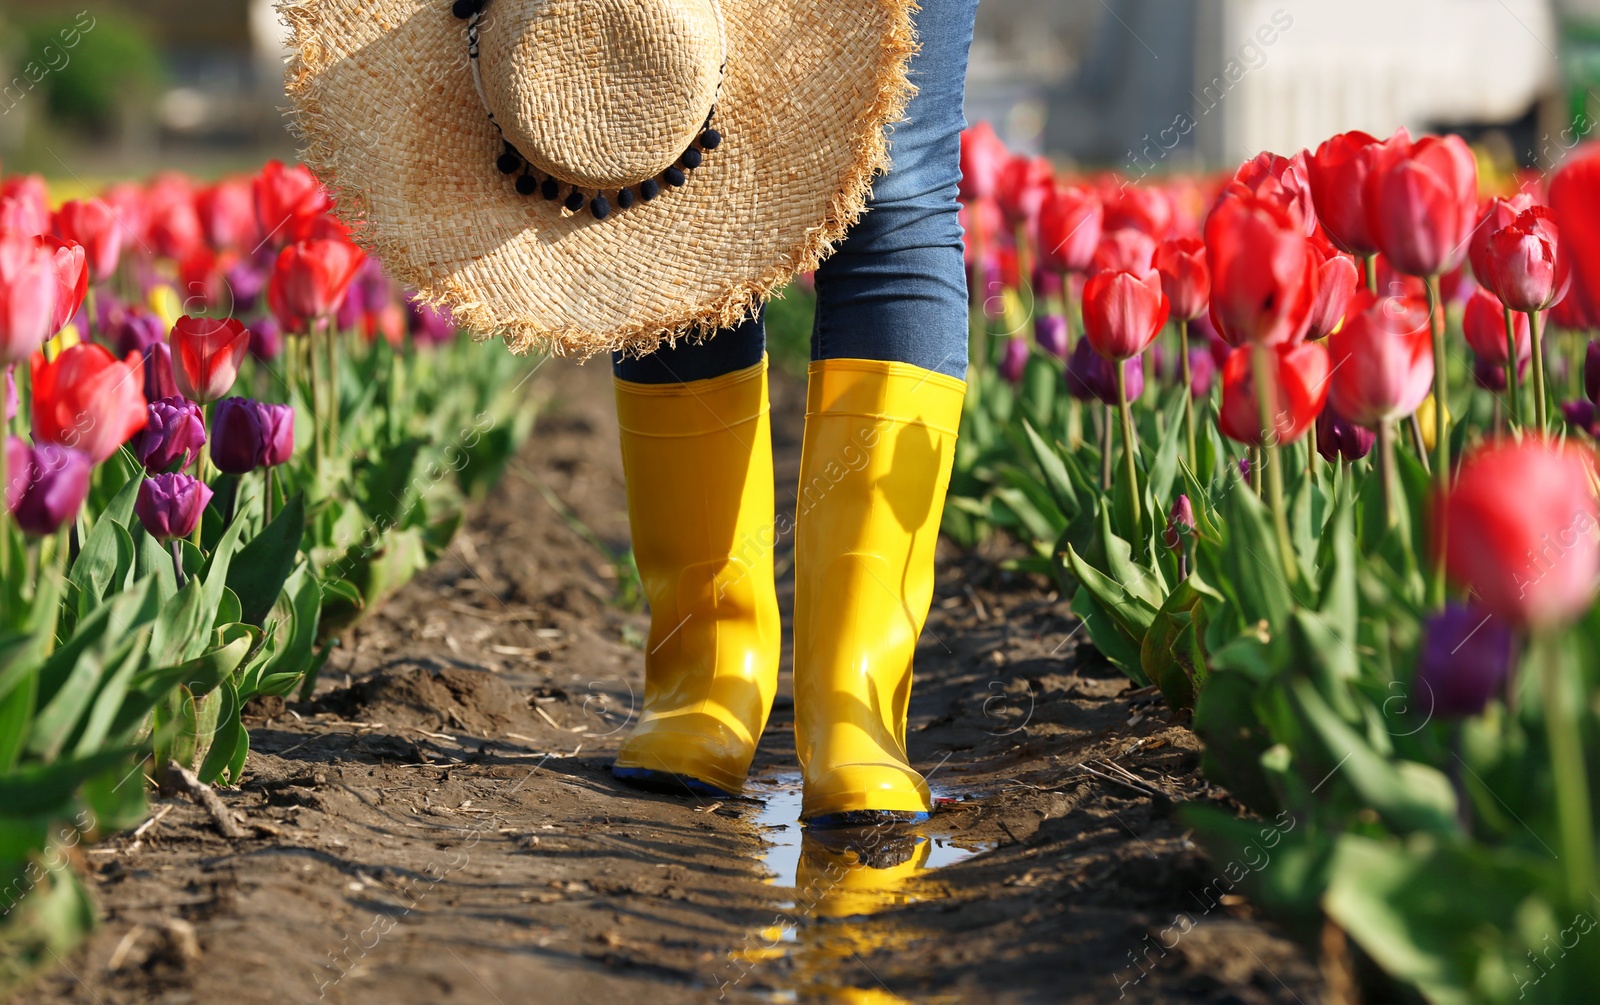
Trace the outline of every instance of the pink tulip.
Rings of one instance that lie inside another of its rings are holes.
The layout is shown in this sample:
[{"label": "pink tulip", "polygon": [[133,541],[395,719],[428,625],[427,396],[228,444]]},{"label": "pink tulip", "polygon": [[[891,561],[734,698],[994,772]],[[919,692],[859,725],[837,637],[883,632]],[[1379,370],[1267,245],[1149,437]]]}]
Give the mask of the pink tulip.
[{"label": "pink tulip", "polygon": [[13,176],[0,182],[0,232],[29,237],[50,233],[50,213],[48,207],[48,194],[44,179],[40,175]]},{"label": "pink tulip", "polygon": [[52,321],[56,302],[56,272],[53,253],[38,244],[35,237],[10,234],[0,236],[0,368],[26,359],[53,333],[49,327]]},{"label": "pink tulip", "polygon": [[994,197],[999,173],[1009,156],[1003,143],[987,121],[981,121],[961,133],[960,160],[961,178],[959,194],[963,202],[987,201]]},{"label": "pink tulip", "polygon": [[80,245],[43,234],[37,240],[41,248],[48,252],[51,257],[56,292],[49,330],[51,338],[63,330],[77,313],[86,296],[88,281],[88,267],[86,252]]},{"label": "pink tulip", "polygon": [[[1488,290],[1480,289],[1469,300],[1463,316],[1463,331],[1466,341],[1479,359],[1503,368],[1508,358],[1508,350],[1502,303]],[[1519,364],[1531,359],[1531,343],[1529,321],[1525,314],[1513,313],[1513,329]]]},{"label": "pink tulip", "polygon": [[1359,275],[1353,259],[1339,252],[1330,244],[1320,238],[1312,240],[1312,254],[1317,263],[1317,293],[1311,312],[1306,338],[1319,340],[1334,331],[1344,318],[1359,281]]},{"label": "pink tulip", "polygon": [[1388,421],[1412,414],[1429,393],[1435,372],[1427,305],[1399,297],[1376,298],[1364,290],[1355,296],[1343,326],[1327,340],[1332,366],[1330,400],[1336,410],[1351,421],[1375,430]]},{"label": "pink tulip", "polygon": [[1369,230],[1364,199],[1365,184],[1372,164],[1372,155],[1380,142],[1365,132],[1353,131],[1332,137],[1306,158],[1307,174],[1318,219],[1330,240],[1343,251],[1362,258],[1377,253],[1378,247]]},{"label": "pink tulip", "polygon": [[55,214],[55,232],[58,237],[75,242],[84,248],[91,281],[97,283],[107,281],[115,272],[119,262],[124,238],[123,227],[113,207],[99,199],[65,202]]},{"label": "pink tulip", "polygon": [[1526,193],[1518,193],[1510,197],[1492,197],[1483,202],[1469,243],[1468,256],[1473,274],[1480,285],[1493,289],[1489,260],[1489,240],[1499,231],[1513,224],[1521,213],[1537,205],[1534,197]]},{"label": "pink tulip", "polygon": [[1466,255],[1477,216],[1477,166],[1471,151],[1459,136],[1425,137],[1413,144],[1403,129],[1379,148],[1366,184],[1365,196],[1369,226],[1382,252],[1399,271],[1413,276],[1436,277],[1454,269]]},{"label": "pink tulip", "polygon": [[250,334],[236,318],[220,319],[184,316],[174,326],[170,338],[174,354],[174,376],[179,391],[184,397],[201,404],[212,402],[226,394],[236,381],[239,368],[250,345]]},{"label": "pink tulip", "polygon": [[1569,268],[1564,258],[1559,234],[1551,211],[1542,207],[1535,207],[1519,215],[1514,222],[1491,237],[1488,249],[1488,262],[1493,288],[1507,308],[1522,312],[1546,310],[1564,297],[1571,280]]}]

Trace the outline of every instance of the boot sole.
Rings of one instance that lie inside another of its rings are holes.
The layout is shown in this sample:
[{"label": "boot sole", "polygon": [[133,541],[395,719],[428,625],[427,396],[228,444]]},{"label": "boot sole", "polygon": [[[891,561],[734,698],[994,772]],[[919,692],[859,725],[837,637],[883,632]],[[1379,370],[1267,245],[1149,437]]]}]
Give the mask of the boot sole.
[{"label": "boot sole", "polygon": [[820,815],[803,821],[804,827],[820,829],[855,828],[894,825],[912,825],[929,821],[931,814],[927,812],[911,811],[859,810]]},{"label": "boot sole", "polygon": [[682,795],[686,791],[693,795],[720,798],[729,798],[735,795],[718,787],[690,776],[644,768],[613,766],[610,770],[613,777],[639,789],[669,795]]}]

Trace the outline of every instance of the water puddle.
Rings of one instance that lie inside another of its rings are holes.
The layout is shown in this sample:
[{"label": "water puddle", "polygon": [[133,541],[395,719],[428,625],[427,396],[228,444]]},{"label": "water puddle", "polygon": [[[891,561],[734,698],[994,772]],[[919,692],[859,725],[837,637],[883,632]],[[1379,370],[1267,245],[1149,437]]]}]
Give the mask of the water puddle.
[{"label": "water puddle", "polygon": [[729,955],[734,976],[740,977],[759,961],[780,963],[762,976],[788,986],[769,994],[774,1002],[901,1002],[879,982],[861,958],[871,953],[911,943],[919,934],[868,918],[891,908],[943,896],[940,885],[928,881],[928,874],[989,849],[990,844],[965,842],[938,832],[936,824],[858,828],[808,832],[800,825],[801,779],[797,772],[783,772],[755,781],[748,790],[764,802],[754,820],[770,843],[762,859],[772,884],[794,894],[781,902],[772,924],[751,932],[744,945]]}]

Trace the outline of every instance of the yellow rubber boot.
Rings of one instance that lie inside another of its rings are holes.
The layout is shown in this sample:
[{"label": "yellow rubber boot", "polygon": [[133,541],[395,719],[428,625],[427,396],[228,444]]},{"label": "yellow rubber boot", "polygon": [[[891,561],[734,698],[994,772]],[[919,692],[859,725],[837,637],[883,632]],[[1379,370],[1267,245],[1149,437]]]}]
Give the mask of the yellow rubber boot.
[{"label": "yellow rubber boot", "polygon": [[614,381],[634,553],[651,612],[642,714],[612,767],[617,777],[664,791],[739,793],[775,697],[782,635],[773,574],[774,514],[772,453],[765,359],[761,364],[713,379],[664,386]]},{"label": "yellow rubber boot", "polygon": [[914,649],[930,607],[934,582],[934,555],[966,384],[961,380],[906,364],[854,359],[834,359],[812,363],[797,509],[794,691],[797,745],[804,783],[801,817],[813,826],[852,825],[887,819],[912,819],[931,810],[926,782],[908,763],[905,738]]}]

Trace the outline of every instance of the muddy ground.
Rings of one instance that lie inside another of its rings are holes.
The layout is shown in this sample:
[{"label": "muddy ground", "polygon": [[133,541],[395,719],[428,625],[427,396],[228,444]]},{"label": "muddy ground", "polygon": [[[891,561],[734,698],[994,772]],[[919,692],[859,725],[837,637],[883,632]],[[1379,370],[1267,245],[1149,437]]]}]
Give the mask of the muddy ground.
[{"label": "muddy ground", "polygon": [[[798,830],[792,824],[793,729],[787,679],[757,761],[751,798],[716,801],[642,793],[617,785],[606,772],[642,684],[645,616],[619,605],[618,555],[628,536],[607,370],[551,362],[534,382],[547,400],[531,443],[443,560],[364,624],[330,662],[312,703],[257,709],[244,785],[219,793],[248,836],[225,840],[210,816],[181,796],[153,803],[152,823],[91,850],[84,863],[106,916],[99,934],[15,999],[22,1003],[338,1002],[426,1003],[774,1001],[1321,1002],[1317,965],[1254,917],[1246,902],[1207,893],[1216,873],[1172,811],[1183,800],[1227,801],[1197,775],[1198,742],[1152,694],[1140,692],[1097,657],[1049,583],[999,572],[1000,550],[972,555],[944,546],[934,608],[918,656],[909,749],[941,801],[921,834],[858,837],[855,856],[810,843],[801,853],[802,893],[770,881],[792,882]],[[780,508],[794,499],[804,388],[791,378],[774,384]],[[1180,935],[1172,924],[1180,912],[1199,924]]]}]

